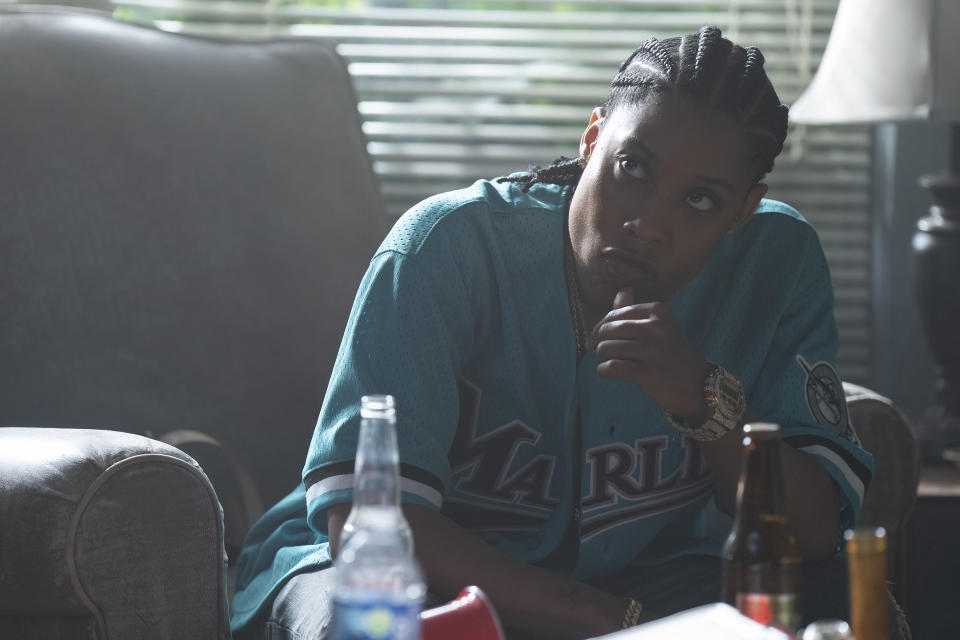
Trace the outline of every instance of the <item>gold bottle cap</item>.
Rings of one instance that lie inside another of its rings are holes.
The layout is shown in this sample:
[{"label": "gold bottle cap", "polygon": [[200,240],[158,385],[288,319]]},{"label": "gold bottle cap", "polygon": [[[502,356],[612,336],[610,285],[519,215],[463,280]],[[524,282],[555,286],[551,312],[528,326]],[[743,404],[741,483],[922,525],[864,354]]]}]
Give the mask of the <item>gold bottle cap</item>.
[{"label": "gold bottle cap", "polygon": [[855,529],[845,531],[844,536],[846,543],[846,548],[849,553],[866,553],[885,552],[887,549],[887,539],[884,527],[859,527]]}]

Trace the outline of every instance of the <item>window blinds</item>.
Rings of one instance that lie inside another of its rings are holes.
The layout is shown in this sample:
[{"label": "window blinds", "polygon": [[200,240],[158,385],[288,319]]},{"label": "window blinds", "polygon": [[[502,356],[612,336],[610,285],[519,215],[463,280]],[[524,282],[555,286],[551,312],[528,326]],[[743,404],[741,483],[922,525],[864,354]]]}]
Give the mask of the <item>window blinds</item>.
[{"label": "window blinds", "polygon": [[[370,151],[392,217],[426,196],[538,164],[545,164],[560,155],[576,156],[578,140],[592,107],[602,102],[618,63],[649,36],[665,37],[695,31],[704,24],[717,25],[736,43],[761,47],[766,57],[766,67],[783,102],[792,103],[808,82],[823,51],[839,0],[410,0],[282,0],[263,3],[222,0],[115,0],[116,17],[181,32],[239,38],[308,37],[332,42],[347,61],[355,84]],[[871,236],[869,219],[872,135],[867,127],[792,128],[787,146],[769,180],[770,196],[795,205],[817,228],[833,273],[840,340],[839,368],[845,380],[869,383]]]}]

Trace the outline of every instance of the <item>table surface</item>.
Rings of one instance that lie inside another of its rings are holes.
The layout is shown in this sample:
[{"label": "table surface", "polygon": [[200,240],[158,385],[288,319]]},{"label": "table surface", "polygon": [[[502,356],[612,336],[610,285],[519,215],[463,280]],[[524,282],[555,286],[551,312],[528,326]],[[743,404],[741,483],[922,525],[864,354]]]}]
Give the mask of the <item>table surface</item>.
[{"label": "table surface", "polygon": [[909,567],[907,571],[907,614],[915,638],[919,640],[938,640],[942,638],[957,638],[956,630],[960,621],[960,611],[956,605],[960,600],[960,582],[956,579],[960,572],[960,515],[960,471],[956,466],[940,465],[923,465],[917,498],[908,530],[909,547],[906,554]]}]

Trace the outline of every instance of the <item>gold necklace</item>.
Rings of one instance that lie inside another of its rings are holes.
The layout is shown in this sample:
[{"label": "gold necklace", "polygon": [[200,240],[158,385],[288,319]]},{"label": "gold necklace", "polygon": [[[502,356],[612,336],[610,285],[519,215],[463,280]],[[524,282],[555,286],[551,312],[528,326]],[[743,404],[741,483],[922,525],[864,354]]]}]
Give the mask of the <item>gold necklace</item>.
[{"label": "gold necklace", "polygon": [[563,254],[564,270],[568,299],[575,337],[577,361],[582,358],[586,350],[586,339],[585,322],[583,314],[583,307],[573,254],[572,245],[569,236],[569,232],[565,228]]}]

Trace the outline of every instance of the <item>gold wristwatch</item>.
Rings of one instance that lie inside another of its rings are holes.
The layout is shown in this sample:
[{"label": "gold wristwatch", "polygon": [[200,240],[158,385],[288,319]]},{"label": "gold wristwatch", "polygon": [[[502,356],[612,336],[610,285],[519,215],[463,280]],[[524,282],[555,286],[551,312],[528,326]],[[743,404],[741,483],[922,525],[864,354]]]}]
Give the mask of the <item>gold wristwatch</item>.
[{"label": "gold wristwatch", "polygon": [[667,413],[667,418],[674,428],[698,441],[717,440],[738,427],[746,410],[746,401],[743,386],[737,378],[720,366],[710,363],[703,387],[709,416],[704,423],[698,426],[690,426],[684,418]]}]

